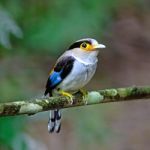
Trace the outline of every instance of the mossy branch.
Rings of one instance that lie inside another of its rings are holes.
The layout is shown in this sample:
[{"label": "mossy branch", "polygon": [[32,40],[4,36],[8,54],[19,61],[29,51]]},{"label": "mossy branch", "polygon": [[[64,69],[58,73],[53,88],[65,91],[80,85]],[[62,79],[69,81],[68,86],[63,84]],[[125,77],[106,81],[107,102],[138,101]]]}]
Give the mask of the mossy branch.
[{"label": "mossy branch", "polygon": [[85,97],[80,93],[79,92],[74,95],[73,100],[73,104],[70,103],[70,99],[68,97],[58,96],[60,97],[40,98],[36,98],[29,101],[20,101],[4,103],[0,103],[0,116],[8,116],[25,114],[32,115],[39,112],[46,111],[57,108],[61,108],[74,107],[79,106],[96,104],[103,103],[113,102],[128,101],[142,99],[150,99],[150,86],[146,86],[148,87],[131,87],[125,88],[111,89],[107,89],[96,91],[94,91],[88,92],[87,96]]}]

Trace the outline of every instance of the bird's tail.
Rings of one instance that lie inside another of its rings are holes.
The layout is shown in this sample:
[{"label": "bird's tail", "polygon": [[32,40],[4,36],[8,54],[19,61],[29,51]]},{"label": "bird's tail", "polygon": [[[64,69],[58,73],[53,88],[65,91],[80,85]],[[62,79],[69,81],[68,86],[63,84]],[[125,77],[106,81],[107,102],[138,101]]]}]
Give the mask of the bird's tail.
[{"label": "bird's tail", "polygon": [[[54,109],[56,110],[51,110],[50,113],[48,123],[48,131],[49,133],[53,133],[55,130],[56,133],[60,133],[59,132],[61,128],[61,111],[58,109]],[[48,93],[49,93],[49,97],[53,96],[52,95],[52,91],[48,91],[48,90],[47,88],[44,94],[44,96],[45,98]]]},{"label": "bird's tail", "polygon": [[59,133],[61,126],[61,111],[58,109],[54,109],[56,110],[51,110],[50,113],[48,124],[48,129],[49,133],[53,133],[55,131],[57,133]]}]

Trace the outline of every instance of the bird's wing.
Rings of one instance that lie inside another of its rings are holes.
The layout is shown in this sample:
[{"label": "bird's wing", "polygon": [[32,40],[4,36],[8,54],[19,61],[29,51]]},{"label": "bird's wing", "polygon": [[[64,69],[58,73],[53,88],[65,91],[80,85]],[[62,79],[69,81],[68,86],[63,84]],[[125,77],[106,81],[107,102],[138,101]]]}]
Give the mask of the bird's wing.
[{"label": "bird's wing", "polygon": [[70,56],[63,56],[65,57],[61,57],[60,60],[59,58],[51,72],[50,73],[50,74],[47,81],[45,93],[44,95],[47,95],[49,93],[51,95],[52,90],[59,84],[63,81],[64,78],[68,76],[71,71],[73,67],[74,61],[75,60],[74,57]]}]

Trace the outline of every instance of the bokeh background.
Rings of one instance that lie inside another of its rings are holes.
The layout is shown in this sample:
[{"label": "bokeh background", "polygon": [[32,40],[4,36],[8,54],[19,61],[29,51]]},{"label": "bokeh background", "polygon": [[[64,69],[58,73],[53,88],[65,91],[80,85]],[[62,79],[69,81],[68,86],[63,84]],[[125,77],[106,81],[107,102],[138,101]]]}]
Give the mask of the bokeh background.
[{"label": "bokeh background", "polygon": [[[78,0],[74,1],[60,0],[28,0],[24,1],[18,0],[1,0],[0,3],[0,102],[19,100],[27,100],[35,97],[39,97],[43,95],[46,82],[50,68],[53,66],[56,60],[65,50],[70,44],[76,40],[87,37],[95,38],[108,47],[100,52],[98,69],[92,81],[85,87],[90,90],[95,89],[99,89],[115,87],[123,87],[137,85],[150,85],[150,1],[148,0],[92,0]],[[28,116],[8,117],[0,118],[0,150],[46,150],[51,149],[60,150],[88,150],[93,149],[110,150],[148,150],[150,146],[150,102],[146,101],[140,101],[136,102],[129,102],[115,103],[67,109],[63,110],[62,130],[60,134],[48,134],[47,127],[48,112],[39,113],[33,116]]]}]

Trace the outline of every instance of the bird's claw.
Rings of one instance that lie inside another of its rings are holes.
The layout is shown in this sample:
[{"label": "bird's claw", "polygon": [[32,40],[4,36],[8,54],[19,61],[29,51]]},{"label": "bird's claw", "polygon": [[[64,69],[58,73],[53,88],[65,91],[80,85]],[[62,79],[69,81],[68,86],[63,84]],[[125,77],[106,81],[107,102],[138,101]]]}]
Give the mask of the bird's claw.
[{"label": "bird's claw", "polygon": [[72,106],[73,102],[73,95],[67,92],[61,90],[61,91],[58,92],[63,96],[69,97],[69,101]]}]

